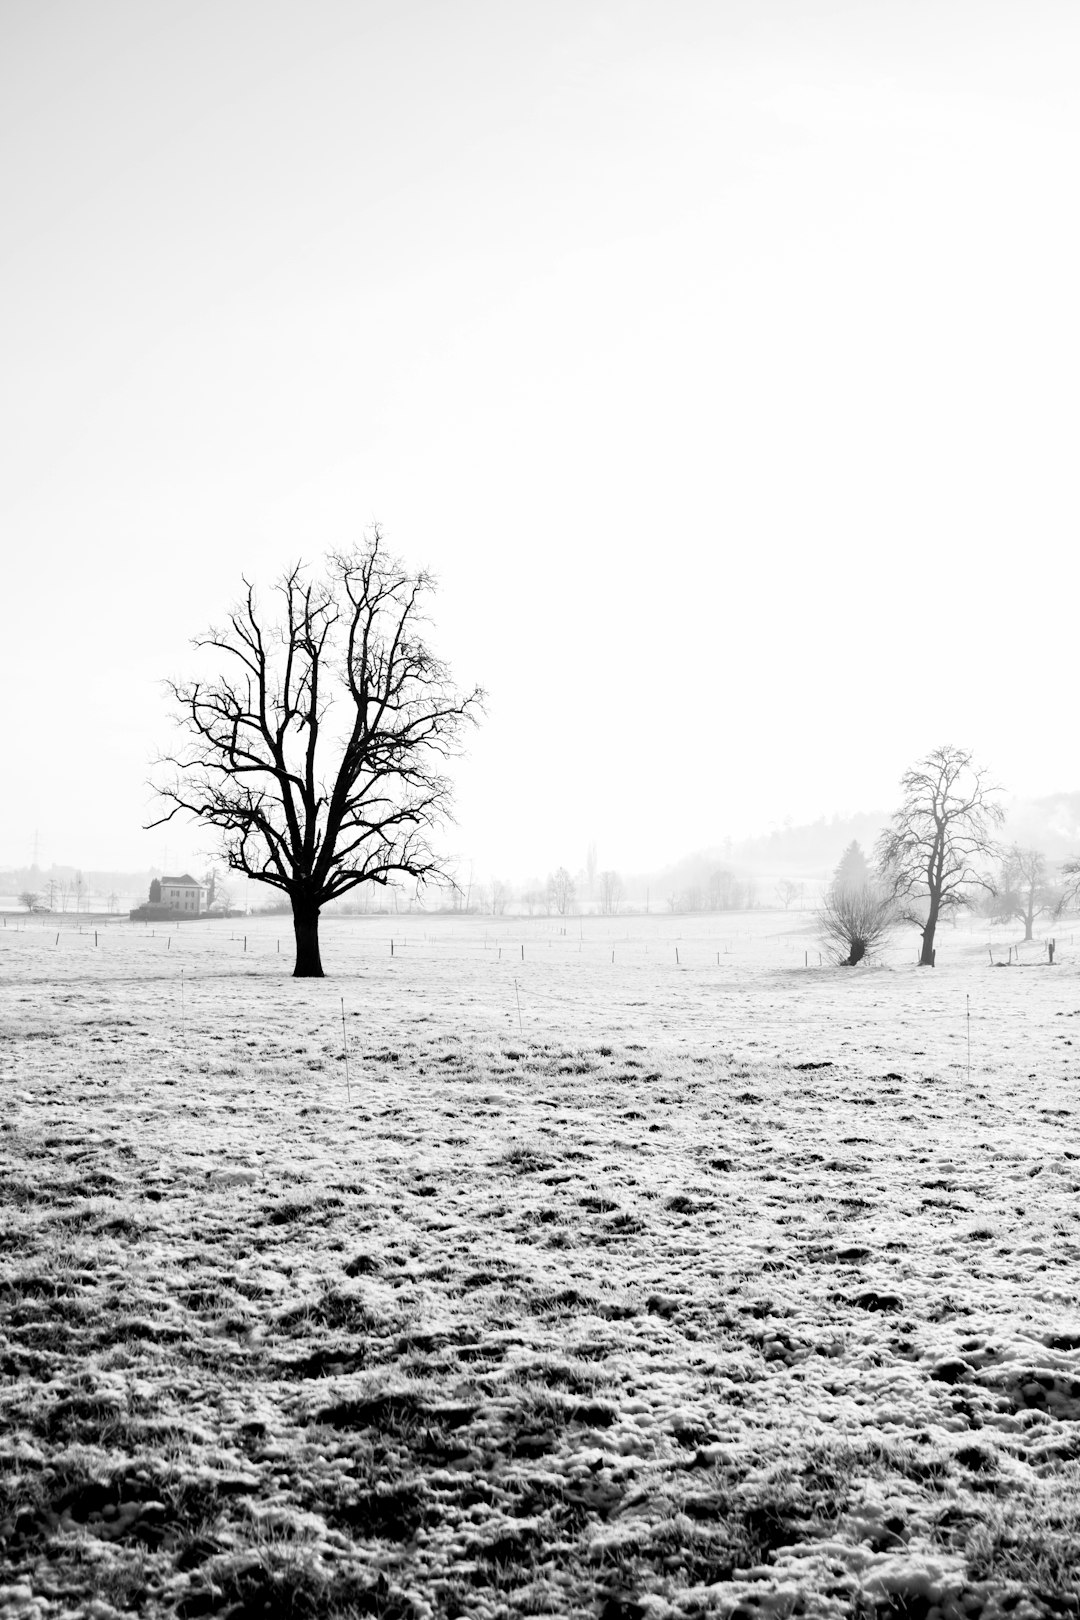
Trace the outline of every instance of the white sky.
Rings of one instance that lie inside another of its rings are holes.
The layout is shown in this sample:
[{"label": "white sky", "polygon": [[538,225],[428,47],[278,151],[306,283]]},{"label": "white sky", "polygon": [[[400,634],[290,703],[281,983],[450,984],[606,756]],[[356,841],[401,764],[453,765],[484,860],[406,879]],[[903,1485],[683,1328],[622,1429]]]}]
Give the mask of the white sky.
[{"label": "white sky", "polygon": [[[245,570],[268,582],[284,561],[353,540],[377,517],[392,548],[441,576],[435,642],[462,681],[489,688],[489,716],[459,771],[457,849],[485,871],[522,875],[580,863],[592,837],[603,865],[637,868],[786,819],[894,803],[903,767],[942,740],[972,747],[1016,794],[1078,786],[1075,711],[1077,450],[1080,425],[1079,8],[1070,0],[650,0],[393,0],[6,0],[0,11],[0,524],[3,536],[1,865],[40,858],[124,869],[161,861],[167,838],[142,832],[150,756],[169,739],[159,677],[191,668],[188,638],[224,614]],[[202,835],[169,830],[171,866],[204,847]]]}]

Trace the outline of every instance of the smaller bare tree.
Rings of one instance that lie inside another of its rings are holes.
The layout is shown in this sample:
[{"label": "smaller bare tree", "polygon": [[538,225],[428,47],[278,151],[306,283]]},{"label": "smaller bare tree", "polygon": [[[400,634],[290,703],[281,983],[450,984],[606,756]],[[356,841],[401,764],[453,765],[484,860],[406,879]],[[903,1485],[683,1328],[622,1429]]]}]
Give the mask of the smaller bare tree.
[{"label": "smaller bare tree", "polygon": [[40,894],[27,890],[21,893],[19,897],[19,902],[30,914],[36,909],[40,902]]},{"label": "smaller bare tree", "polygon": [[615,870],[605,870],[599,874],[599,905],[601,914],[607,916],[616,916],[623,898],[624,890],[622,880]]},{"label": "smaller bare tree", "polygon": [[490,883],[490,908],[493,916],[503,916],[512,897],[512,891],[510,885],[500,879],[493,877]]},{"label": "smaller bare tree", "polygon": [[835,951],[838,966],[854,966],[877,948],[897,918],[897,907],[888,892],[871,883],[849,887],[834,885],[825,893],[817,920],[825,946]]},{"label": "smaller bare tree", "polygon": [[567,916],[572,910],[576,892],[572,877],[566,867],[561,867],[548,877],[547,892],[549,909],[554,911],[560,916]]},{"label": "smaller bare tree", "polygon": [[995,892],[992,908],[996,920],[1016,920],[1024,923],[1024,941],[1032,941],[1035,922],[1040,915],[1057,913],[1061,902],[1061,890],[1050,882],[1046,859],[1040,851],[1022,848],[1014,844],[1006,853],[1003,861],[1000,886]]},{"label": "smaller bare tree", "polygon": [[799,886],[789,879],[783,879],[776,884],[775,889],[776,894],[786,912],[799,893]]}]

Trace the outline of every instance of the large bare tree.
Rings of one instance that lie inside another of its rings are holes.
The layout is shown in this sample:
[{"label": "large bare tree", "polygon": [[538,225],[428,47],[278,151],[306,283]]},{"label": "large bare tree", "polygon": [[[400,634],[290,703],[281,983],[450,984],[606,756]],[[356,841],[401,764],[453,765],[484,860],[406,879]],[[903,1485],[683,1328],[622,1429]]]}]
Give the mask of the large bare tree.
[{"label": "large bare tree", "polygon": [[993,796],[1001,790],[987,781],[987,771],[975,765],[970,752],[950,744],[937,748],[903,774],[901,785],[905,797],[890,826],[880,835],[876,851],[881,878],[897,905],[901,919],[918,924],[922,934],[920,965],[934,965],[934,934],[942,914],[966,904],[973,888],[993,889],[986,865],[999,856],[992,832],[1003,821],[1004,811]]},{"label": "large bare tree", "polygon": [[157,762],[165,775],[154,786],[170,807],[152,826],[184,813],[220,834],[228,867],[282,892],[291,901],[296,945],[295,977],[322,976],[318,922],[322,906],[362,884],[446,878],[443,861],[432,846],[432,833],[451,813],[451,787],[444,765],[460,751],[464,726],[478,716],[484,695],[478,688],[463,695],[425,639],[426,605],[435,581],[387,553],[377,528],[361,547],[328,555],[320,578],[298,562],[274,586],[276,612],[262,606],[251,581],[224,626],[195,639],[194,646],[213,655],[216,667],[206,678],[168,682],[185,744]]}]

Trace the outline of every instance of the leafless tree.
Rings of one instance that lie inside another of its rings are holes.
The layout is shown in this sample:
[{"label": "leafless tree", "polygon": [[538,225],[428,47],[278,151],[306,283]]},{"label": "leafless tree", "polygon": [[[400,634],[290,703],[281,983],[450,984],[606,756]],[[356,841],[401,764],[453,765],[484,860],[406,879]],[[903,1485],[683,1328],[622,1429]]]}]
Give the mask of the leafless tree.
[{"label": "leafless tree", "polygon": [[547,890],[549,909],[553,910],[560,916],[567,916],[572,910],[575,897],[575,885],[569,872],[565,867],[561,867],[548,877]]},{"label": "leafless tree", "polygon": [[501,916],[505,914],[508,905],[512,897],[512,891],[510,885],[500,879],[492,877],[490,884],[490,908],[493,916]]},{"label": "leafless tree", "polygon": [[81,908],[84,895],[86,891],[86,882],[82,871],[76,871],[74,879],[74,890],[77,915]]},{"label": "leafless tree", "polygon": [[782,904],[785,911],[789,908],[792,902],[799,896],[799,886],[789,879],[782,879],[775,885],[775,891]]},{"label": "leafless tree", "polygon": [[624,889],[621,878],[615,870],[605,870],[599,874],[599,907],[602,915],[611,916],[617,915],[623,898]]},{"label": "leafless tree", "polygon": [[742,908],[746,903],[746,886],[740,882],[734,871],[727,867],[719,867],[709,876],[707,900],[703,895],[698,906],[693,907],[688,906],[684,909],[707,909],[723,911]]},{"label": "leafless tree", "polygon": [[1000,884],[993,898],[993,915],[1000,920],[1014,919],[1024,923],[1024,941],[1032,941],[1035,921],[1041,914],[1056,914],[1061,906],[1062,889],[1051,882],[1045,857],[1040,851],[1022,848],[1013,844],[1006,853],[1002,865]]},{"label": "leafless tree", "polygon": [[1060,865],[1061,883],[1059,889],[1059,897],[1055,912],[1058,916],[1067,911],[1074,909],[1080,902],[1080,857],[1071,857]]},{"label": "leafless tree", "polygon": [[521,898],[526,910],[527,915],[531,917],[534,913],[543,909],[545,904],[545,894],[538,881],[535,877],[530,880],[528,885],[522,892]]},{"label": "leafless tree", "polygon": [[968,903],[973,888],[993,889],[986,865],[1000,855],[991,831],[1002,823],[1004,812],[992,795],[1001,790],[987,783],[987,772],[974,764],[971,753],[951,744],[936,748],[903,775],[901,782],[905,800],[879,839],[876,852],[881,880],[896,903],[900,919],[917,924],[922,934],[920,965],[934,965],[934,937],[941,915]]},{"label": "leafless tree", "polygon": [[230,908],[232,899],[230,887],[216,872],[212,899],[208,898],[208,909],[221,913],[227,913]]},{"label": "leafless tree", "polygon": [[837,950],[838,965],[854,966],[876,948],[896,920],[896,906],[890,894],[878,885],[867,883],[860,886],[831,885],[824,897],[817,918],[823,942]]},{"label": "leafless tree", "polygon": [[26,890],[19,895],[19,902],[30,914],[38,907],[41,897],[37,892]]},{"label": "leafless tree", "polygon": [[427,572],[412,572],[385,551],[378,529],[361,547],[327,555],[323,578],[312,578],[302,562],[288,569],[276,583],[277,614],[263,610],[251,581],[224,626],[196,639],[195,646],[214,653],[217,668],[209,678],[167,683],[185,741],[175,754],[162,756],[157,790],[170,807],[154,827],[182,812],[219,831],[228,867],[282,892],[291,904],[296,945],[295,976],[323,976],[318,931],[321,907],[362,884],[391,885],[403,876],[420,883],[445,877],[444,862],[431,845],[432,832],[450,815],[451,789],[444,763],[460,752],[464,725],[476,718],[484,697],[478,688],[463,696],[424,638],[425,604],[436,583]]}]

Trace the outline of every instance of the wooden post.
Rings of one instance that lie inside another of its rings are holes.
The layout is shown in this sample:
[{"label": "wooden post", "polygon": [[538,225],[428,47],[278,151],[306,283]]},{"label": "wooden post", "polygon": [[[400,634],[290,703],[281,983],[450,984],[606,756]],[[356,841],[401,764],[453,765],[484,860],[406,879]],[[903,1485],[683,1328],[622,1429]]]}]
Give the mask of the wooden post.
[{"label": "wooden post", "polygon": [[344,1060],[348,1102],[351,1107],[351,1085],[350,1081],[344,1004],[342,996],[341,1001],[341,1013],[343,1033],[343,1056]]}]

